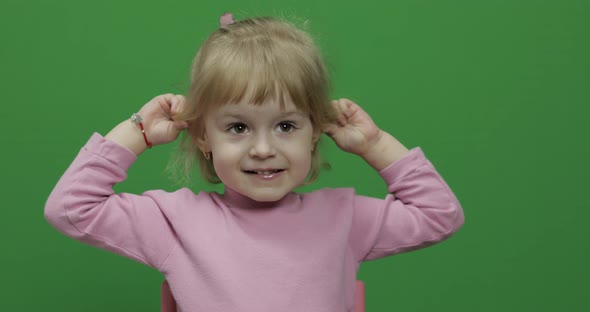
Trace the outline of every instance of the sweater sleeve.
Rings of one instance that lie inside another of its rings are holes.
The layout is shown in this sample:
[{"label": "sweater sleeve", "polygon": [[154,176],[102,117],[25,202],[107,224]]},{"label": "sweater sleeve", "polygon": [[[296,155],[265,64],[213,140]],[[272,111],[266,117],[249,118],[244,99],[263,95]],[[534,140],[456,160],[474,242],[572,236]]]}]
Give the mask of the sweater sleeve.
[{"label": "sweater sleeve", "polygon": [[458,230],[464,223],[464,215],[461,205],[451,190],[419,147],[414,147],[405,156],[379,172],[388,187],[389,194],[383,199],[355,195],[353,207],[354,213],[352,232],[352,248],[358,262],[373,260],[430,246],[446,239]]},{"label": "sweater sleeve", "polygon": [[46,220],[59,231],[67,236],[92,246],[107,250],[155,268],[159,269],[175,246],[176,238],[165,214],[161,209],[162,197],[166,195],[162,190],[149,191],[139,195],[124,193],[114,194],[113,185],[126,180],[128,168],[136,161],[137,157],[133,152],[95,132],[84,146],[55,186],[46,203],[44,212]]}]

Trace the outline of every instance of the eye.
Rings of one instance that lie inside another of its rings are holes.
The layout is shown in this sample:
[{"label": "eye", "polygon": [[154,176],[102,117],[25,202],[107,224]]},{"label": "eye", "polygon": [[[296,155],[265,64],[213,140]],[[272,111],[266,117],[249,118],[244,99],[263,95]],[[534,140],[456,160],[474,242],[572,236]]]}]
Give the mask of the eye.
[{"label": "eye", "polygon": [[286,133],[291,132],[296,129],[297,129],[294,124],[293,122],[288,121],[284,121],[279,124],[279,126],[278,126],[281,132],[285,132]]},{"label": "eye", "polygon": [[227,131],[238,134],[243,133],[246,131],[247,127],[245,124],[241,123],[236,123],[229,125],[229,126],[226,131]]},{"label": "eye", "polygon": [[[228,126],[226,130],[228,132],[236,134],[241,134],[247,132],[248,128],[244,123],[233,123]],[[277,126],[280,132],[287,133],[291,132],[297,128],[293,122],[289,121],[285,121],[283,122],[282,122]]]}]

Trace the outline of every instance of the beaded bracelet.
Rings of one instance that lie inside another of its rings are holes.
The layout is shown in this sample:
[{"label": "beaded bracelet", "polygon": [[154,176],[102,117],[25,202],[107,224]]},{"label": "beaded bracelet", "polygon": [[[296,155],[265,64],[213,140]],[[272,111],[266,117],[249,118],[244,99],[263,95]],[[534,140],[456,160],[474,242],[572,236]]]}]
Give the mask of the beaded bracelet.
[{"label": "beaded bracelet", "polygon": [[149,142],[145,133],[145,130],[142,123],[142,118],[139,114],[135,113],[133,113],[131,117],[131,121],[139,125],[143,135],[145,141],[149,149],[153,148],[152,147],[152,144]]}]

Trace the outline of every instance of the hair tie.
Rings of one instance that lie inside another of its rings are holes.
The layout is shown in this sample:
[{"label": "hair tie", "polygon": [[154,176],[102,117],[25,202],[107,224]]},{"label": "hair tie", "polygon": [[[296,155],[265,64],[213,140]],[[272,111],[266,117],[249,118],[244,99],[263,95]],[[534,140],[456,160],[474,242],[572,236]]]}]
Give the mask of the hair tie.
[{"label": "hair tie", "polygon": [[227,27],[235,22],[234,18],[232,14],[228,12],[225,12],[220,18],[220,27],[226,29],[227,29]]}]

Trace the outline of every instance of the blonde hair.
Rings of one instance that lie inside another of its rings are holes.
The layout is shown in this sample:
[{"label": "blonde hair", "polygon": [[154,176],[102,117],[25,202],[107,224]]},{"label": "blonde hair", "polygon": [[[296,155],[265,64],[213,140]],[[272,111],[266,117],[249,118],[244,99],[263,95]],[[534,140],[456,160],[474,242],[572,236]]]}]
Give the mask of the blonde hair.
[{"label": "blonde hair", "polygon": [[[194,58],[192,65],[190,88],[186,97],[185,110],[177,115],[175,119],[189,121],[190,125],[181,137],[175,159],[169,167],[173,172],[176,167],[181,174],[172,178],[185,184],[190,183],[190,175],[195,159],[198,163],[203,177],[210,183],[221,183],[215,172],[212,160],[205,157],[199,148],[198,141],[204,134],[204,121],[210,109],[229,103],[237,103],[243,100],[255,105],[260,105],[280,94],[278,98],[280,105],[284,108],[284,101],[289,98],[298,109],[309,115],[314,131],[321,131],[327,124],[335,121],[336,115],[329,99],[330,87],[329,75],[323,60],[310,35],[284,20],[271,17],[260,17],[241,20],[213,32],[206,40]],[[312,153],[312,161],[310,171],[304,184],[309,184],[317,179],[320,168],[330,168],[329,164],[322,163],[317,143]]]}]

